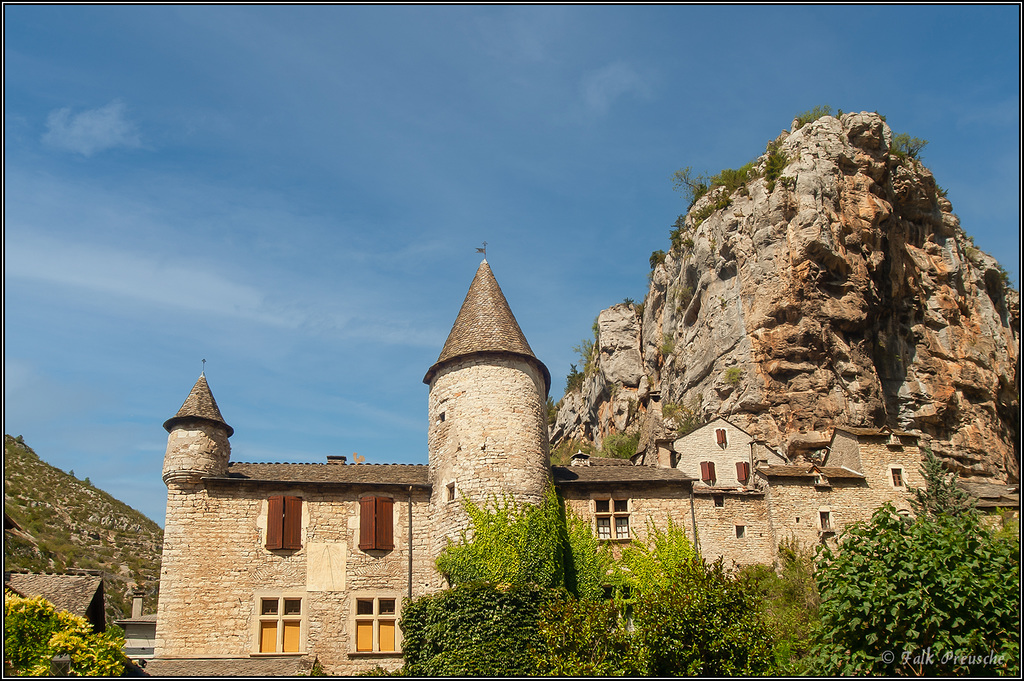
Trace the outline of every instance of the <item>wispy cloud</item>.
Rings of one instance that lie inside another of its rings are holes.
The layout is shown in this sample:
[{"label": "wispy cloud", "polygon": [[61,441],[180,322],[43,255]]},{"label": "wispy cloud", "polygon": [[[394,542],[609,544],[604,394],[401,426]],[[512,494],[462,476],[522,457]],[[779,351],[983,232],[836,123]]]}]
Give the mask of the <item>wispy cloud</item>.
[{"label": "wispy cloud", "polygon": [[581,92],[585,103],[590,110],[599,114],[605,114],[616,99],[631,93],[645,98],[649,93],[649,87],[645,79],[630,66],[622,62],[615,62],[585,74],[581,82]]},{"label": "wispy cloud", "polygon": [[54,148],[77,153],[87,157],[104,150],[120,147],[131,148],[138,148],[142,146],[140,135],[135,124],[126,118],[126,108],[122,100],[116,99],[105,106],[75,113],[69,108],[62,108],[52,111],[47,117],[47,129],[42,138],[43,143]]}]

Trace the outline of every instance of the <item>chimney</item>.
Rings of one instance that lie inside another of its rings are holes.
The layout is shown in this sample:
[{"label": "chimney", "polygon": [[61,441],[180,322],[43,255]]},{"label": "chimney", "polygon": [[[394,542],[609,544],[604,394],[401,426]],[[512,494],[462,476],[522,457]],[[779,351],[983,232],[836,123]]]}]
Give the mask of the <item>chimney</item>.
[{"label": "chimney", "polygon": [[143,599],[145,592],[143,589],[136,589],[132,591],[132,606],[131,619],[136,620],[141,619],[143,612]]},{"label": "chimney", "polygon": [[347,457],[344,455],[327,455],[327,460],[328,464],[347,464]]}]

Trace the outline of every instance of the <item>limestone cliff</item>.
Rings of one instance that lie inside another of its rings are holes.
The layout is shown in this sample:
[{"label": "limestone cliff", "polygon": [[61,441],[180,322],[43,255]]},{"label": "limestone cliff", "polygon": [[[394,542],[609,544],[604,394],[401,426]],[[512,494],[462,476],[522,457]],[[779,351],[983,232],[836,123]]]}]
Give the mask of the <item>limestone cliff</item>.
[{"label": "limestone cliff", "polygon": [[792,458],[815,456],[827,444],[833,425],[882,426],[922,433],[934,451],[962,476],[1012,481],[1019,480],[1019,294],[1008,287],[997,261],[976,249],[929,171],[916,159],[890,151],[893,134],[878,114],[860,113],[825,117],[783,133],[770,147],[776,171],[767,173],[771,152],[757,159],[751,178],[729,195],[726,187],[714,188],[695,203],[680,226],[672,249],[653,267],[649,290],[643,305],[620,304],[600,312],[591,366],[581,387],[564,396],[551,432],[553,445],[575,437],[599,443],[612,432],[640,433],[640,450],[686,426],[723,415]]}]

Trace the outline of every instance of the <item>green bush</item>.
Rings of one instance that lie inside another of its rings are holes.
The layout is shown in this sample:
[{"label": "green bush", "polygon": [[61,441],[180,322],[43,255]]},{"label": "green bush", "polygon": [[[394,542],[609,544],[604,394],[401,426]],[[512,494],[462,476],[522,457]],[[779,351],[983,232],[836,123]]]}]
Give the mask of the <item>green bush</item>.
[{"label": "green bush", "polygon": [[897,514],[890,503],[874,513],[871,521],[847,527],[835,552],[825,547],[821,553],[816,578],[821,600],[820,623],[814,634],[814,672],[824,675],[1005,675],[1020,676],[1020,612],[1019,537],[1001,538],[980,524],[976,514],[969,512],[955,516],[922,514],[912,521]]},{"label": "green bush", "polygon": [[777,181],[781,179],[781,174],[788,163],[789,159],[781,150],[782,145],[781,140],[776,140],[768,144],[767,150],[768,154],[765,169],[765,175],[767,190],[769,193],[773,192]]},{"label": "green bush", "polygon": [[647,667],[640,648],[634,646],[633,639],[614,602],[585,602],[562,596],[551,601],[543,611],[539,629],[540,643],[535,652],[535,661],[538,674],[548,676],[637,676],[645,674]]},{"label": "green bush", "polygon": [[400,624],[403,635],[404,666],[401,674],[412,676],[483,676],[492,677],[537,675],[536,650],[541,611],[558,593],[529,583],[510,586],[503,586],[480,582],[463,585],[404,603]]},{"label": "green bush", "polygon": [[656,250],[651,253],[650,259],[650,266],[652,270],[656,268],[659,265],[664,263],[666,258],[666,254],[664,250]]},{"label": "green bush", "polygon": [[620,433],[614,433],[605,438],[602,443],[602,451],[605,456],[614,458],[629,459],[636,453],[640,437],[639,433],[630,434]]},{"label": "green bush", "polygon": [[724,380],[731,385],[737,385],[741,381],[743,370],[739,367],[731,367],[724,372]]},{"label": "green bush", "polygon": [[893,137],[890,147],[890,153],[901,159],[909,158],[912,159],[918,159],[922,150],[928,144],[927,140],[912,137],[905,133],[900,133]]},{"label": "green bush", "polygon": [[120,629],[113,627],[102,633],[93,633],[91,624],[84,618],[65,611],[59,611],[48,601],[41,597],[23,598],[11,592],[5,592],[4,639],[4,660],[17,675],[44,676],[51,674],[51,660],[55,655],[69,655],[72,675],[85,676],[117,676],[123,673],[127,660],[123,652],[124,638]]},{"label": "green bush", "polygon": [[803,112],[796,117],[796,129],[798,129],[809,123],[823,117],[832,115],[832,108],[828,105],[819,105],[808,111]]}]

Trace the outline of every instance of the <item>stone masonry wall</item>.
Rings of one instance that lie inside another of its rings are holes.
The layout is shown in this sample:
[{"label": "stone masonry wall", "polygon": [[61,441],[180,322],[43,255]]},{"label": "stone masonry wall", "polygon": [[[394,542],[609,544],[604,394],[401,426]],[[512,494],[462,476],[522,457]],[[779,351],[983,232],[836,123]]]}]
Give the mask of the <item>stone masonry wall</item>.
[{"label": "stone masonry wall", "polygon": [[[753,464],[751,462],[750,436],[723,419],[717,419],[684,437],[676,440],[673,447],[677,454],[677,469],[696,479],[695,488],[708,487],[701,479],[701,462],[710,461],[714,463],[716,475],[715,487],[735,487],[752,484],[739,481],[737,475],[736,462],[745,462],[750,465],[752,481]],[[726,443],[723,447],[717,443],[716,429],[724,429],[726,433]]]},{"label": "stone masonry wall", "polygon": [[442,367],[431,382],[428,404],[428,443],[431,479],[434,491],[432,509],[435,555],[443,549],[450,537],[454,542],[469,523],[461,500],[464,495],[476,504],[485,504],[494,496],[510,495],[519,502],[538,503],[551,479],[547,432],[546,393],[543,378],[532,363],[515,357],[499,358],[489,356],[464,359]]},{"label": "stone masonry wall", "polygon": [[208,422],[194,421],[185,425],[173,428],[168,436],[168,442],[163,465],[163,478],[165,482],[174,477],[189,478],[193,481],[197,481],[201,475],[222,475],[226,473],[230,452],[230,444],[225,430],[220,426]]},{"label": "stone masonry wall", "polygon": [[[409,491],[382,494],[380,489],[297,485],[229,485],[213,483],[207,489],[199,485],[172,485],[169,489],[156,640],[157,657],[246,657],[258,652],[259,601],[260,597],[293,597],[302,599],[303,621],[301,654],[316,654],[329,674],[350,674],[380,666],[391,669],[401,666],[400,654],[354,654],[355,597],[395,598],[400,618],[402,599],[409,594]],[[297,550],[266,550],[267,497],[280,494],[302,497],[302,547]],[[394,550],[364,552],[359,549],[359,497],[369,495],[394,497]],[[412,491],[413,597],[432,592],[436,577],[429,551],[429,500],[425,490]]]}]

